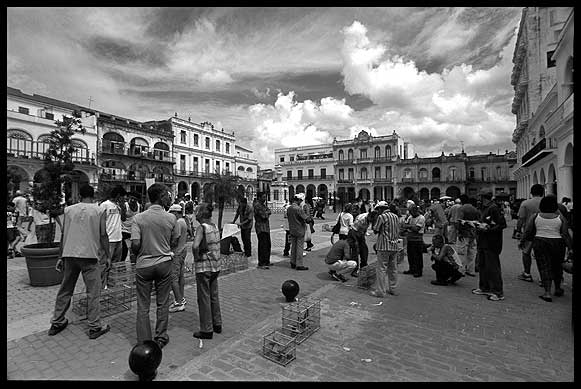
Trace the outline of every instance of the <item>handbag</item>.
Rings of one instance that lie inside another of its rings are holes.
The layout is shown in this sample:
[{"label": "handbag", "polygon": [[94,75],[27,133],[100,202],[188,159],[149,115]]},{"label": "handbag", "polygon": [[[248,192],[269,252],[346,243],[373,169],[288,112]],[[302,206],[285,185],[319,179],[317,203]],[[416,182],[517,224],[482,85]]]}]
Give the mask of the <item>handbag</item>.
[{"label": "handbag", "polygon": [[311,232],[310,228],[305,228],[305,231],[304,240],[307,242],[312,240],[311,236]]},{"label": "handbag", "polygon": [[570,250],[568,250],[567,257],[566,255],[565,259],[562,264],[563,271],[569,274],[573,274],[573,252]]},{"label": "handbag", "polygon": [[[198,262],[202,261],[202,254],[208,253],[209,251],[206,238],[205,228],[203,224],[201,224],[203,230],[202,235],[202,240],[198,248],[198,254],[199,252],[198,259],[199,257]],[[192,244],[192,250],[194,250],[194,246]]]}]

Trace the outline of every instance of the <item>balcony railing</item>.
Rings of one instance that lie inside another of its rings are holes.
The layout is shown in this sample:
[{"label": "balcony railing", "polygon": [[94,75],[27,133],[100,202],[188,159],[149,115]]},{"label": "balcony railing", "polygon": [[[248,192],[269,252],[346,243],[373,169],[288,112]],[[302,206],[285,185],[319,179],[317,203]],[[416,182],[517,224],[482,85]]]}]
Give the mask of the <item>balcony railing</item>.
[{"label": "balcony railing", "polygon": [[[49,143],[13,138],[7,138],[7,156],[17,158],[28,159],[43,160],[46,152],[50,145]],[[85,148],[75,148],[72,157],[73,163],[78,164],[95,165],[95,158],[94,153],[90,152],[90,150]]]},{"label": "balcony railing", "polygon": [[393,178],[391,177],[376,177],[375,179],[374,177],[374,182],[377,183],[391,183],[393,182]]},{"label": "balcony railing", "polygon": [[171,163],[175,163],[175,158],[169,150],[155,149],[155,148],[150,151],[149,147],[138,145],[131,145],[127,149],[125,142],[108,141],[104,141],[100,147],[99,151],[103,154],[120,155],[134,157],[144,159],[167,162]]},{"label": "balcony railing", "polygon": [[343,160],[338,160],[336,161],[336,165],[350,165],[354,164],[355,159],[341,159]]},{"label": "balcony railing", "polygon": [[332,180],[334,179],[334,175],[327,175],[321,176],[323,175],[316,175],[310,176],[306,175],[308,176],[297,177],[299,176],[287,176],[283,178],[284,180],[288,181],[309,180]]},{"label": "balcony railing", "polygon": [[130,173],[123,174],[101,173],[100,176],[100,180],[106,181],[121,182],[145,182],[145,178],[154,178],[156,182],[173,183],[175,179],[171,176],[173,175],[154,173],[147,173],[145,174],[137,172],[128,172]]},{"label": "balcony railing", "polygon": [[353,178],[349,179],[350,178],[346,179],[342,178],[344,179],[338,179],[337,183],[338,182],[340,184],[352,184],[354,183],[354,179]]}]

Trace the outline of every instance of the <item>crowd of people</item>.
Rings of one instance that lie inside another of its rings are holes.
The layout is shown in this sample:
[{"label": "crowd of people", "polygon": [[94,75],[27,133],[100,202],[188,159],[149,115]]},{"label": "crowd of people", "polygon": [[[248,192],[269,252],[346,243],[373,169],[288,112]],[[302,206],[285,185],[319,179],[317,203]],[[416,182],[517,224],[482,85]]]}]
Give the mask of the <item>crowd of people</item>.
[{"label": "crowd of people", "polygon": [[[210,339],[222,330],[218,283],[221,266],[221,231],[212,219],[212,203],[198,203],[187,194],[174,200],[166,185],[155,183],[147,189],[148,202],[144,205],[139,195],[127,192],[121,187],[114,187],[102,202],[95,201],[94,189],[88,184],[79,186],[80,202],[65,207],[60,226],[62,235],[57,270],[64,272],[48,334],[53,336],[65,329],[68,323],[65,317],[80,273],[87,288],[89,338],[95,339],[109,331],[111,326],[101,323],[99,297],[108,287],[108,276],[113,264],[126,260],[135,265],[137,305],[136,330],[137,341],[154,340],[163,348],[169,341],[167,330],[170,313],[183,312],[187,303],[184,293],[187,249],[186,242],[191,239],[199,315],[199,331],[194,331],[193,336],[200,339]],[[504,295],[500,256],[503,246],[503,232],[511,215],[510,204],[496,200],[491,192],[481,192],[476,200],[464,195],[453,201],[392,200],[367,203],[360,198],[344,205],[334,221],[330,248],[325,257],[331,279],[343,282],[349,277],[357,277],[368,264],[370,251],[365,238],[373,232],[378,239],[372,248],[377,257],[376,282],[370,293],[374,297],[399,294],[397,266],[407,254],[409,268],[402,273],[418,278],[424,276],[424,253],[429,257],[436,278],[430,283],[440,286],[453,285],[465,276],[478,277],[478,287],[471,290],[473,294],[486,296],[490,301],[502,301]],[[563,294],[561,262],[572,253],[572,210],[566,198],[560,204],[554,195],[544,195],[543,186],[536,184],[531,187],[531,198],[521,203],[513,237],[518,239],[522,255],[523,270],[518,279],[532,283],[531,266],[534,255],[544,292],[540,298],[548,302]],[[313,247],[314,218],[322,218],[323,211],[302,193],[296,193],[284,210],[285,243],[282,256],[289,258],[290,267],[297,271],[309,270],[303,259]],[[251,257],[251,231],[254,226],[258,244],[258,269],[269,269],[271,265],[270,210],[265,192],[259,192],[251,205],[246,198],[241,198],[232,223],[239,225],[245,257]],[[20,190],[8,205],[7,219],[9,255],[19,255],[16,248],[33,224],[38,238],[46,234],[43,227],[46,216],[34,215],[33,200]],[[156,295],[156,325],[152,331],[149,317],[152,287]],[[430,243],[424,242],[424,235],[430,229],[434,232]]]}]

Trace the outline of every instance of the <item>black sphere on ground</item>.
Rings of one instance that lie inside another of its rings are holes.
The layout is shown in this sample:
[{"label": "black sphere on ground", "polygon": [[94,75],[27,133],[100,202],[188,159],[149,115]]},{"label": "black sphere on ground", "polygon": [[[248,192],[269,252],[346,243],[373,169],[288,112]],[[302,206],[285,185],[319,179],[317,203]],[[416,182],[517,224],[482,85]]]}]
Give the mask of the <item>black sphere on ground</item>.
[{"label": "black sphere on ground", "polygon": [[146,381],[153,380],[157,373],[157,369],[161,362],[162,358],[162,351],[158,343],[152,340],[146,340],[146,341],[139,343],[133,347],[129,355],[129,365],[132,372],[139,376],[140,381]]},{"label": "black sphere on ground", "polygon": [[299,291],[299,286],[297,282],[293,280],[287,280],[283,282],[281,290],[286,299],[287,302],[291,302],[295,301],[295,297],[298,295]]}]

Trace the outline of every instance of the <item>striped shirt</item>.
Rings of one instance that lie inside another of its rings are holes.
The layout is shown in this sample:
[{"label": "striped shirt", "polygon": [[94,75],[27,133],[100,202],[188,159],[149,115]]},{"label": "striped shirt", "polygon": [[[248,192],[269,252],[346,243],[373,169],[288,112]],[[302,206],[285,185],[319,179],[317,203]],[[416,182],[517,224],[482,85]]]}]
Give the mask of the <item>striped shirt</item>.
[{"label": "striped shirt", "polygon": [[202,227],[204,228],[205,235],[208,252],[200,255],[201,261],[194,261],[194,265],[195,273],[212,272],[219,272],[221,269],[220,242],[220,233],[216,225],[212,223],[202,223]]},{"label": "striped shirt", "polygon": [[374,231],[378,232],[378,236],[376,246],[377,251],[397,251],[399,250],[397,242],[399,238],[400,226],[398,217],[393,213],[387,211],[379,216],[373,228]]},{"label": "striped shirt", "polygon": [[255,229],[256,233],[262,232],[266,232],[270,233],[269,218],[271,212],[269,208],[264,204],[259,201],[257,201],[254,207]]}]

